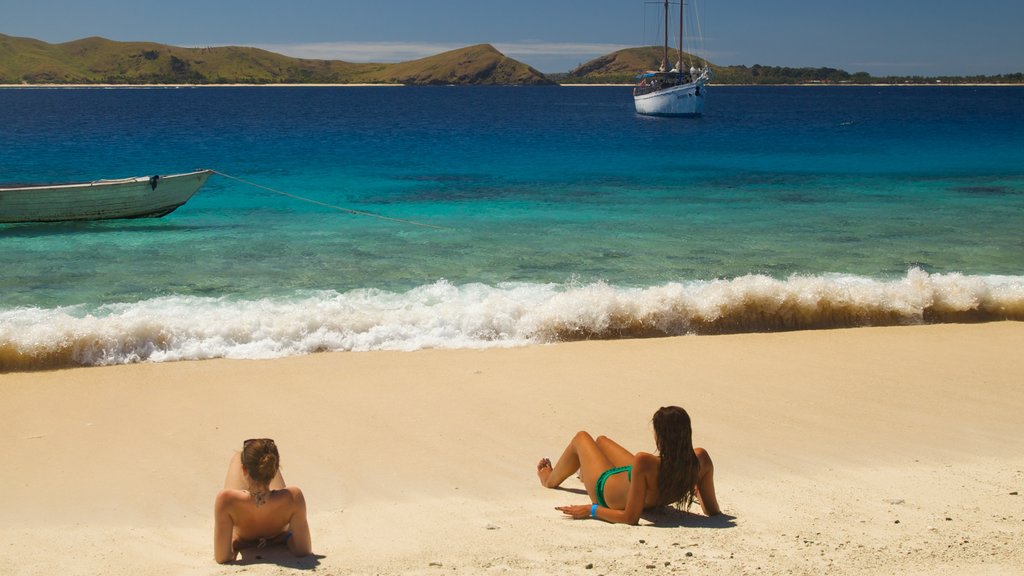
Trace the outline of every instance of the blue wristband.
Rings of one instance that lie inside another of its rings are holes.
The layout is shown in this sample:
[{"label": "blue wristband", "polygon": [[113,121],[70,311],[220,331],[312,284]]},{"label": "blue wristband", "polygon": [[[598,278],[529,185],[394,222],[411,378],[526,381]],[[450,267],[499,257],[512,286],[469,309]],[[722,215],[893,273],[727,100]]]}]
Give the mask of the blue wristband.
[{"label": "blue wristband", "polygon": [[592,504],[590,514],[591,518],[595,518],[596,520],[596,515],[598,507],[598,504]]}]

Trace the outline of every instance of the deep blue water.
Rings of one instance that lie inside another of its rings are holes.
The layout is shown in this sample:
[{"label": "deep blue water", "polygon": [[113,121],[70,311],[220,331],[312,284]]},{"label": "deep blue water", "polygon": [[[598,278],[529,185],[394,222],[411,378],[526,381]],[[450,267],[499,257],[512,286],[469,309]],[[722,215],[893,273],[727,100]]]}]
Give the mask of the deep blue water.
[{"label": "deep blue water", "polygon": [[76,181],[213,169],[270,188],[332,205],[440,226],[434,229],[339,212],[215,175],[189,203],[163,219],[64,224],[0,225],[0,368],[226,356],[261,357],[329,350],[509,345],[566,339],[1024,317],[1024,87],[712,87],[702,119],[646,118],[633,113],[629,87],[208,87],[134,89],[0,89],[0,182]]}]

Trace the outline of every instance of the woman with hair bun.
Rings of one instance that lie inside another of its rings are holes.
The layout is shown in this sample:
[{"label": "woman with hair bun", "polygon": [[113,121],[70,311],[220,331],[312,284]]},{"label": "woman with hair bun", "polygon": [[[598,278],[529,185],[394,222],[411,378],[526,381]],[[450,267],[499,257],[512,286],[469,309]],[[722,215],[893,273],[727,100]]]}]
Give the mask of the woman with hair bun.
[{"label": "woman with hair bun", "polygon": [[705,449],[692,447],[692,433],[689,415],[680,406],[661,407],[653,416],[653,424],[658,455],[641,452],[633,454],[607,437],[600,436],[595,440],[589,433],[582,431],[577,433],[554,466],[547,457],[538,463],[537,472],[542,486],[554,488],[578,471],[593,504],[562,506],[556,509],[576,519],[592,518],[618,523],[637,524],[644,509],[673,504],[685,509],[696,499],[707,516],[721,514],[715,493],[712,461]]},{"label": "woman with hair bun", "polygon": [[241,549],[253,547],[262,548],[269,545],[284,544],[297,557],[311,554],[311,541],[304,498],[300,489],[293,486],[287,488],[280,472],[280,460],[278,450],[273,440],[264,438],[246,440],[240,453],[234,454],[229,463],[224,489],[218,493],[215,503],[214,548],[216,562],[223,563],[234,561]]}]

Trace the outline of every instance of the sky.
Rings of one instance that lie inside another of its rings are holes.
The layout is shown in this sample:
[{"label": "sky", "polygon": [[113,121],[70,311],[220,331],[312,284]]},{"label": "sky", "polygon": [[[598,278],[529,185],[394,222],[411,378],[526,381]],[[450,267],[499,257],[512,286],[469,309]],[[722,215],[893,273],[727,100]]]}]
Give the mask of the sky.
[{"label": "sky", "polygon": [[[259,47],[291,56],[364,62],[393,62],[411,60],[470,45],[488,42],[507,55],[546,73],[565,72],[593,58],[624,48],[660,44],[659,2],[633,0],[181,0],[0,0],[0,33],[60,43],[96,35],[119,41],[149,41],[185,47],[237,45]],[[703,35],[703,56],[715,64],[837,68],[876,75],[985,75],[1024,72],[1024,0],[685,0],[699,13]]]}]

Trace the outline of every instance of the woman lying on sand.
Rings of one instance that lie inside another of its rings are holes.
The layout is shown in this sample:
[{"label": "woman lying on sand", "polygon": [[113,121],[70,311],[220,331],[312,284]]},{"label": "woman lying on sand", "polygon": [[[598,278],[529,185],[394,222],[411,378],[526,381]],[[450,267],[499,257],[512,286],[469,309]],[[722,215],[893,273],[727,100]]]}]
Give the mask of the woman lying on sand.
[{"label": "woman lying on sand", "polygon": [[538,463],[537,470],[542,486],[554,489],[578,470],[593,504],[562,506],[556,508],[575,519],[596,518],[610,522],[637,524],[644,509],[680,503],[685,509],[697,498],[706,516],[720,514],[713,483],[713,463],[703,448],[693,448],[690,418],[683,408],[671,406],[661,408],[654,414],[653,421],[658,456],[642,452],[634,454],[602,435],[595,440],[588,432],[577,433],[554,466],[545,458]]},{"label": "woman lying on sand", "polygon": [[298,487],[286,487],[279,468],[279,452],[272,439],[252,439],[244,441],[242,452],[233,456],[229,463],[224,489],[218,493],[215,503],[214,549],[216,562],[223,563],[233,561],[241,549],[253,547],[263,548],[268,545],[285,544],[294,556],[305,556],[311,553],[311,540],[303,494]]}]

